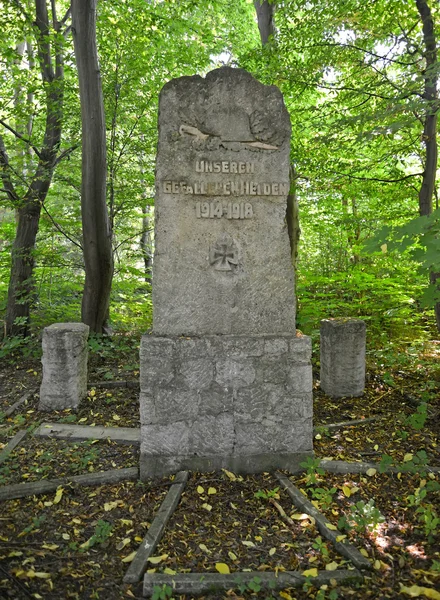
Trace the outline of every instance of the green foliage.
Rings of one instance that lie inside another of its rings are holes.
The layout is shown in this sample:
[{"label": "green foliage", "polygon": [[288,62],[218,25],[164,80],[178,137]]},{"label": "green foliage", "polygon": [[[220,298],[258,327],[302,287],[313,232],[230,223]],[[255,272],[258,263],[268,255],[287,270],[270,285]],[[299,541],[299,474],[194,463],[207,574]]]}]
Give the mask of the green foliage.
[{"label": "green foliage", "polygon": [[414,494],[407,495],[407,502],[410,507],[416,507],[417,520],[423,528],[424,535],[428,538],[428,542],[432,543],[437,535],[440,533],[440,517],[436,509],[428,499],[435,495],[438,497],[440,490],[440,484],[435,479],[428,481],[422,479],[418,488],[415,489]]},{"label": "green foliage", "polygon": [[310,492],[313,498],[318,501],[321,509],[325,512],[331,505],[333,500],[333,496],[338,490],[334,487],[330,488],[310,487]]},{"label": "green foliage", "polygon": [[426,402],[423,402],[418,405],[416,412],[411,415],[406,419],[405,423],[411,427],[416,430],[420,430],[423,428],[428,417],[427,409],[428,405]]},{"label": "green foliage", "polygon": [[379,524],[385,521],[384,517],[376,507],[373,499],[371,499],[366,503],[363,501],[358,501],[355,505],[350,507],[350,513],[348,517],[342,516],[338,521],[338,528],[342,530],[347,530],[354,529],[359,532],[373,531]]},{"label": "green foliage", "polygon": [[171,599],[172,597],[173,591],[171,587],[169,585],[163,584],[162,586],[156,585],[153,588],[152,597],[151,595],[152,600],[164,600]]},{"label": "green foliage", "polygon": [[329,554],[329,551],[326,542],[324,542],[321,536],[317,536],[314,541],[312,545],[312,547],[320,553],[325,558],[323,559],[328,558]]},{"label": "green foliage", "polygon": [[[365,248],[371,252],[377,250],[378,246],[382,246],[383,251],[392,252],[397,257],[407,253],[418,266],[419,271],[428,277],[431,272],[440,272],[440,208],[428,216],[417,217],[402,225],[384,226],[369,239]],[[420,302],[427,307],[432,307],[435,303],[440,301],[440,290],[436,285],[431,283],[424,291],[420,298]]]},{"label": "green foliage", "polygon": [[96,524],[94,533],[92,536],[82,548],[80,546],[80,551],[85,551],[94,546],[104,544],[112,534],[113,525],[107,521],[99,519]]},{"label": "green foliage", "polygon": [[271,490],[258,490],[258,491],[254,493],[254,497],[264,499],[275,498],[279,498],[279,487],[277,487]]},{"label": "green foliage", "polygon": [[318,481],[320,476],[324,475],[324,471],[320,466],[319,468],[320,463],[320,459],[318,458],[307,457],[306,461],[300,463],[300,466],[304,468],[306,472],[306,485],[309,486],[315,485]]}]

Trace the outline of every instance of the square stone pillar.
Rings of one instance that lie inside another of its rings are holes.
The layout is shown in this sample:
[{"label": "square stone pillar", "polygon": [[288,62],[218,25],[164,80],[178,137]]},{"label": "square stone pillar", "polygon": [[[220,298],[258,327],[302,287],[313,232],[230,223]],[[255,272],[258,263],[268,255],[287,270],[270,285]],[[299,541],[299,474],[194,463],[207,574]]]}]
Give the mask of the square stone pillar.
[{"label": "square stone pillar", "polygon": [[87,368],[88,348],[87,343],[89,331],[89,326],[82,323],[58,323],[45,328],[43,332],[42,346],[43,350],[42,362],[43,366],[43,377],[40,392],[39,410],[60,410],[68,408],[76,408],[79,404],[80,400],[86,396],[87,390]]},{"label": "square stone pillar", "polygon": [[335,398],[344,397],[355,397],[363,395],[365,386],[366,333],[366,326],[364,321],[358,319],[344,318],[322,319],[320,331],[320,369],[321,389],[328,395]]}]

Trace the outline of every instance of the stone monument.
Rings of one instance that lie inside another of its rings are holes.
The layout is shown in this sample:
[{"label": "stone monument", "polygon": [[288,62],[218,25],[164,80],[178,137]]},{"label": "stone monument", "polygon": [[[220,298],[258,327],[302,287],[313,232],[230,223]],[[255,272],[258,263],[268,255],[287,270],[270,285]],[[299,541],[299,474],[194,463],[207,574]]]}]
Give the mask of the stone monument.
[{"label": "stone monument", "polygon": [[245,472],[255,472],[275,468],[293,468],[312,451],[312,393],[311,346],[309,338],[295,335],[294,277],[285,217],[289,182],[290,120],[279,89],[263,85],[244,70],[225,67],[208,73],[205,79],[198,76],[178,78],[165,85],[160,96],[155,212],[155,251],[153,267],[153,331],[141,339],[141,478],[164,475],[182,469],[210,470],[224,468]]}]

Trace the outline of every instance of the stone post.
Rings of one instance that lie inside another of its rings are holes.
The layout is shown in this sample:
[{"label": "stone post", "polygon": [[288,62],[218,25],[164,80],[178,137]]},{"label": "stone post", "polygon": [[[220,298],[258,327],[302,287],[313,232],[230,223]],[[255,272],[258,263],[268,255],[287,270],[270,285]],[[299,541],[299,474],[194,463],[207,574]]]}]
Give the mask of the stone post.
[{"label": "stone post", "polygon": [[39,410],[60,410],[68,408],[76,408],[81,400],[87,394],[87,362],[88,352],[87,341],[90,327],[81,323],[57,323],[45,328],[43,334],[42,346],[43,350],[42,362],[43,366],[43,378],[40,390]]},{"label": "stone post", "polygon": [[321,320],[320,333],[320,369],[321,389],[328,395],[335,398],[344,397],[353,397],[362,396],[364,392],[365,382],[366,327],[365,322],[359,319],[343,318]]}]

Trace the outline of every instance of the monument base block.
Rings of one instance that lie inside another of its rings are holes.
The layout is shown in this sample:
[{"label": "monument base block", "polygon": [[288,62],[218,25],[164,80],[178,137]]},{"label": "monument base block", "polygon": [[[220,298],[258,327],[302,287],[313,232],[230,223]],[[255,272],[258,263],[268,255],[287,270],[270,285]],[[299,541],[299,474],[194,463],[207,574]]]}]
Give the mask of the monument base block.
[{"label": "monument base block", "polygon": [[297,470],[300,462],[313,453],[311,340],[307,337],[269,335],[237,336],[232,335],[193,337],[161,337],[153,335],[144,335],[141,342],[140,363],[141,392],[140,396],[141,438],[140,479],[165,476],[183,469],[210,471],[224,468],[239,473],[252,473],[276,469]]}]

